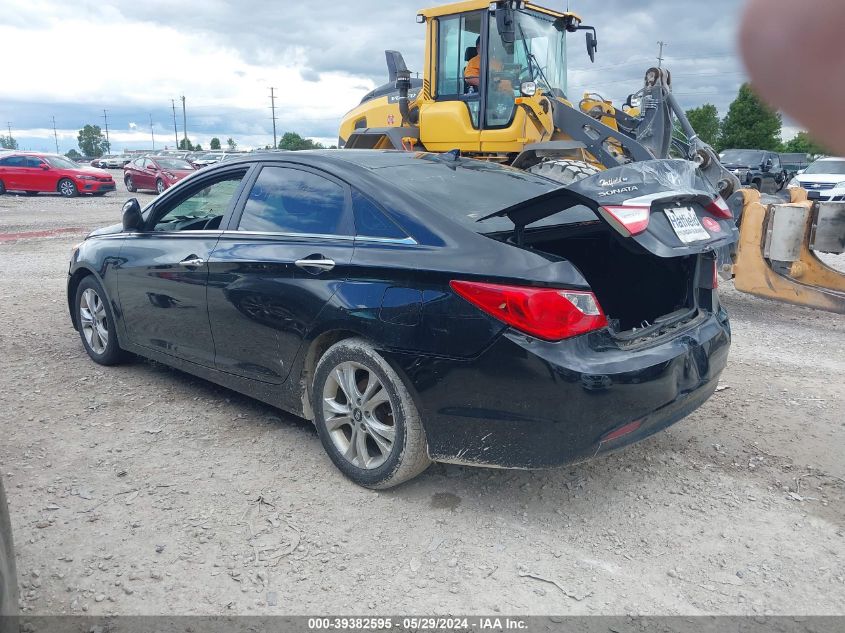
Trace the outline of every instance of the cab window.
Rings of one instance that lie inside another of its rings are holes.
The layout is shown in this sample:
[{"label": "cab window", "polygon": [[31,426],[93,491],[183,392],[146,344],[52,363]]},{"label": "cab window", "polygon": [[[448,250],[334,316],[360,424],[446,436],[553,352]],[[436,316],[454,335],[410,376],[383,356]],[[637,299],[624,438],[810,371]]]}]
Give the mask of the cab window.
[{"label": "cab window", "polygon": [[465,72],[470,65],[471,72],[477,69],[479,80],[481,67],[480,47],[477,43],[481,30],[482,12],[473,12],[465,14],[438,18],[438,60],[435,87],[437,100],[462,100],[467,102],[474,127],[478,128],[479,88],[471,82],[465,81]]}]

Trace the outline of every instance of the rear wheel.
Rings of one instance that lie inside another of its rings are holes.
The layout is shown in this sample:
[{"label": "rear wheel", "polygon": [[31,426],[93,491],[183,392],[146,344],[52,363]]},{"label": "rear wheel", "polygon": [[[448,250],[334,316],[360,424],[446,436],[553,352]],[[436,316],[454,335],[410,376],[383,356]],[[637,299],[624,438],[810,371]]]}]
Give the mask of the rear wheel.
[{"label": "rear wheel", "polygon": [[546,177],[561,183],[561,184],[568,185],[593,175],[597,174],[600,170],[595,166],[583,161],[564,159],[546,159],[528,168],[528,172]]},{"label": "rear wheel", "polygon": [[160,194],[164,192],[166,188],[164,183],[162,179],[157,179],[156,182],[156,190],[158,194]]},{"label": "rear wheel", "polygon": [[135,185],[131,176],[127,175],[124,181],[128,192],[133,192],[133,193],[137,191],[137,189]]},{"label": "rear wheel", "polygon": [[6,189],[4,184],[2,180],[0,180],[0,195],[2,195],[6,193]]},{"label": "rear wheel", "polygon": [[315,373],[312,396],[316,427],[323,446],[336,467],[355,483],[368,488],[383,489],[395,486],[420,474],[430,465],[425,435],[418,411],[402,379],[377,351],[364,339],[346,339],[332,346],[319,361]]},{"label": "rear wheel", "polygon": [[58,190],[61,195],[69,198],[78,196],[79,192],[74,182],[68,178],[64,178],[58,182]]},{"label": "rear wheel", "polygon": [[77,323],[84,348],[93,361],[103,365],[114,365],[123,360],[124,354],[118,343],[114,325],[114,319],[104,290],[94,276],[88,276],[81,281],[76,291],[76,313]]}]

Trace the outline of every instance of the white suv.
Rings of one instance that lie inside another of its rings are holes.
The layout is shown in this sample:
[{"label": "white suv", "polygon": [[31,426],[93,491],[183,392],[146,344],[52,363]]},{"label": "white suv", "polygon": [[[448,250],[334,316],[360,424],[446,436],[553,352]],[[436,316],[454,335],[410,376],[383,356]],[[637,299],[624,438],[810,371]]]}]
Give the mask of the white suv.
[{"label": "white suv", "polygon": [[821,201],[845,201],[845,158],[834,157],[820,159],[812,163],[804,170],[798,173],[788,184],[789,188],[801,187],[810,192],[817,192]]}]

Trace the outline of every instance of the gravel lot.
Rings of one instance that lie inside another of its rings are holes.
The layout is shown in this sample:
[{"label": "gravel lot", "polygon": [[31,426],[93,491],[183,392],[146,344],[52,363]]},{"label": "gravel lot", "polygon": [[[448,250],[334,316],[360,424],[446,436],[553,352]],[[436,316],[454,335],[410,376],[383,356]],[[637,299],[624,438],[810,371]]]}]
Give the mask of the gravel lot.
[{"label": "gravel lot", "polygon": [[[87,358],[66,314],[65,279],[69,248],[93,227],[118,222],[124,191],[101,198],[0,197],[0,376],[0,472],[5,476],[15,530],[23,610],[33,614],[316,614],[320,613],[699,614],[845,614],[845,317],[755,299],[723,284],[723,300],[732,314],[735,339],[720,391],[699,411],[667,431],[626,450],[591,463],[554,471],[524,472],[436,465],[405,487],[377,494],[357,488],[333,469],[310,424],[242,396],[143,359],[115,368],[100,368]],[[66,229],[43,237],[13,234]]]}]

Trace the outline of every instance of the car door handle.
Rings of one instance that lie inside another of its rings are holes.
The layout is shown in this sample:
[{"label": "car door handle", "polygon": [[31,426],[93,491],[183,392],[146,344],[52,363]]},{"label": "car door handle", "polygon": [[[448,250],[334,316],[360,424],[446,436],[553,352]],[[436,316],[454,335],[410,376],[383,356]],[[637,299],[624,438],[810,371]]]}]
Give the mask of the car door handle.
[{"label": "car door handle", "polygon": [[335,263],[332,259],[318,258],[304,258],[306,259],[295,260],[295,265],[303,269],[316,268],[325,271],[330,271],[335,267]]},{"label": "car door handle", "polygon": [[184,259],[180,261],[179,264],[186,267],[197,267],[205,264],[205,260],[195,255],[191,255]]}]

